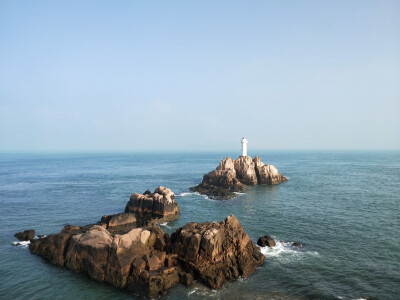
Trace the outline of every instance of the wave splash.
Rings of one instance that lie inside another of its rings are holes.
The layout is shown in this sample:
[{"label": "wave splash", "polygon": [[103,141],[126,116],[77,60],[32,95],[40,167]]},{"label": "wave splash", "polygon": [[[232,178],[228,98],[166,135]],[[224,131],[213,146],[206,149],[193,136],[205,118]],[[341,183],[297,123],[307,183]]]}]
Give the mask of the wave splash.
[{"label": "wave splash", "polygon": [[28,247],[30,245],[30,241],[18,241],[16,242],[12,242],[12,245],[22,247]]},{"label": "wave splash", "polygon": [[175,196],[183,197],[192,195],[196,195],[198,193],[192,192],[185,192],[178,194]]},{"label": "wave splash", "polygon": [[276,246],[271,248],[267,246],[265,247],[259,247],[262,253],[267,259],[272,258],[276,259],[280,262],[287,262],[304,258],[306,256],[319,256],[319,253],[316,251],[309,251],[302,247],[297,246],[293,246],[293,242],[280,241],[276,241]]}]

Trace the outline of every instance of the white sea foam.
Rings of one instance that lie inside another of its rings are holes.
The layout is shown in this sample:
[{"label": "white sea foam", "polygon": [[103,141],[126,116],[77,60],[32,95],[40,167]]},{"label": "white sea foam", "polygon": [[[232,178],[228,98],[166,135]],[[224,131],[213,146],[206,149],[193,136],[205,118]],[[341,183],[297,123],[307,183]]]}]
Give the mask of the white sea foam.
[{"label": "white sea foam", "polygon": [[237,195],[245,195],[246,193],[237,192],[233,192]]},{"label": "white sea foam", "polygon": [[[46,235],[41,235],[40,238],[44,238],[48,236]],[[39,239],[39,236],[34,236],[35,241],[37,239]]]},{"label": "white sea foam", "polygon": [[194,293],[196,292],[197,288],[194,288],[188,292],[188,296],[189,296]]},{"label": "white sea foam", "polygon": [[319,256],[319,253],[315,251],[308,251],[301,247],[292,246],[293,242],[276,241],[276,246],[271,248],[267,246],[265,247],[260,247],[261,252],[265,255],[267,259],[269,258],[273,258],[280,262],[285,263],[298,260],[303,258],[306,256]]},{"label": "white sea foam", "polygon": [[202,296],[202,298],[206,297],[207,298],[219,298],[219,291],[217,290],[207,288],[209,287],[203,286],[202,286],[198,283],[193,283],[193,285],[189,291],[187,293],[188,296],[194,294],[198,296]]},{"label": "white sea foam", "polygon": [[209,200],[214,200],[210,198],[206,195],[200,194],[199,192],[195,192],[194,194],[204,198],[204,199]]},{"label": "white sea foam", "polygon": [[25,247],[28,247],[30,243],[30,241],[19,241],[15,242],[13,242],[11,243],[15,246]]},{"label": "white sea foam", "polygon": [[162,222],[164,223],[159,223],[159,225],[167,228],[171,228],[172,227],[168,226],[168,222]]},{"label": "white sea foam", "polygon": [[184,192],[182,193],[181,193],[175,196],[183,197],[198,194],[194,192]]},{"label": "white sea foam", "polygon": [[213,200],[211,199],[206,195],[201,194],[198,192],[185,192],[181,193],[175,196],[184,197],[194,195],[199,196],[207,200]]}]

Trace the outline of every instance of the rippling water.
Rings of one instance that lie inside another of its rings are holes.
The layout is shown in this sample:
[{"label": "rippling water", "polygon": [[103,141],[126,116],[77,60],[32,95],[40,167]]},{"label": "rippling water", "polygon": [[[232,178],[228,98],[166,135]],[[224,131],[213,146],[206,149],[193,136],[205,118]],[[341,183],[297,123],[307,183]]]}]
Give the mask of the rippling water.
[{"label": "rippling water", "polygon": [[[38,235],[59,232],[65,224],[81,225],[98,221],[102,215],[123,211],[131,193],[144,191],[161,185],[173,189],[181,209],[181,217],[176,221],[161,225],[169,233],[188,222],[220,221],[230,214],[236,215],[246,231],[254,241],[260,236],[270,234],[278,241],[276,248],[262,250],[266,257],[264,265],[248,278],[225,284],[221,290],[215,291],[198,284],[188,287],[177,285],[166,294],[165,299],[400,299],[400,152],[258,152],[263,162],[275,165],[290,181],[281,185],[252,187],[236,199],[225,201],[214,201],[189,192],[188,188],[200,182],[203,174],[215,168],[224,156],[236,157],[234,153],[126,154],[64,154],[50,155],[0,154],[0,279],[0,299],[136,299],[136,295],[93,281],[84,275],[51,265],[39,257],[31,255],[28,248],[12,246],[14,232],[35,228]],[[296,240],[303,244],[302,248],[290,246]]]}]

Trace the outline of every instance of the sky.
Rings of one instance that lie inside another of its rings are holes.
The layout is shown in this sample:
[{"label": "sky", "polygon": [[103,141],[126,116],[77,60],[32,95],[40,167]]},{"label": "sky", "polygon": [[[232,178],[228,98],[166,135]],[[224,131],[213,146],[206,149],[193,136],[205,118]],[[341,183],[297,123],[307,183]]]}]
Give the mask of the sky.
[{"label": "sky", "polygon": [[46,1],[0,0],[0,152],[81,151],[218,151],[241,148],[240,138],[247,137],[249,149],[272,150],[378,150],[383,149],[400,150],[400,1],[379,0],[313,1],[230,1],[199,0],[195,1],[61,1]]}]

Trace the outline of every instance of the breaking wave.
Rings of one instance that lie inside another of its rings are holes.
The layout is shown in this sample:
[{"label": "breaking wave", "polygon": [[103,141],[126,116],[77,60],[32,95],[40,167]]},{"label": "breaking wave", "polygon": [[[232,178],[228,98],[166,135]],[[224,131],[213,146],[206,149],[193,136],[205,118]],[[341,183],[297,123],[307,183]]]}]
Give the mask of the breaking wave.
[{"label": "breaking wave", "polygon": [[319,256],[319,253],[316,251],[309,251],[305,248],[301,246],[293,246],[293,242],[276,241],[276,246],[271,248],[267,246],[265,247],[260,247],[261,251],[266,258],[273,258],[283,263],[304,258],[306,256]]},{"label": "breaking wave", "polygon": [[30,241],[19,241],[15,242],[12,242],[12,245],[17,246],[24,247],[28,247],[30,243]]},{"label": "breaking wave", "polygon": [[187,296],[193,295],[200,296],[203,298],[207,298],[211,299],[215,298],[217,299],[221,298],[218,296],[220,295],[218,290],[210,289],[209,288],[205,286],[201,286],[200,284],[196,283],[194,283],[191,289],[187,292]]},{"label": "breaking wave", "polygon": [[175,196],[183,197],[198,194],[194,192],[184,192],[179,194],[178,194]]},{"label": "breaking wave", "polygon": [[164,222],[162,223],[157,224],[159,225],[170,229],[172,227],[168,225],[168,222]]}]

